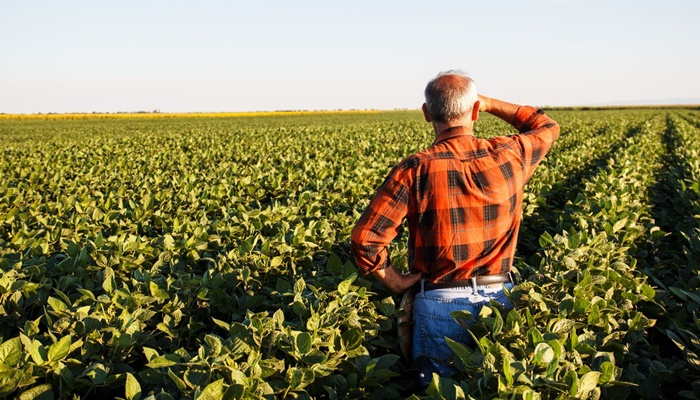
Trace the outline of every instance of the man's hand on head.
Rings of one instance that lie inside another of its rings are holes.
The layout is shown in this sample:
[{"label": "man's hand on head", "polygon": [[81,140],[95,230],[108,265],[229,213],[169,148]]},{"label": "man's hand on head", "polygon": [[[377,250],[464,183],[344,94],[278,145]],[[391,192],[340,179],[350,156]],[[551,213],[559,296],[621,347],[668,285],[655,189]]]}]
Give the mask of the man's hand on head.
[{"label": "man's hand on head", "polygon": [[487,112],[501,119],[510,124],[513,124],[516,113],[521,106],[517,104],[511,103],[481,95],[478,95],[479,107],[479,112]]},{"label": "man's hand on head", "polygon": [[488,97],[479,94],[478,96],[479,106],[479,112],[487,112],[490,110],[491,106],[491,99]]}]

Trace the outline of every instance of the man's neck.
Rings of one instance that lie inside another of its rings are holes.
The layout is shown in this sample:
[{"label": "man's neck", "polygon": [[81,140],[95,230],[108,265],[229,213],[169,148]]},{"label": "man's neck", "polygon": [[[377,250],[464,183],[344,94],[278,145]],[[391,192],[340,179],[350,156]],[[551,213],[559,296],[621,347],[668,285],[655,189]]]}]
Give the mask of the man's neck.
[{"label": "man's neck", "polygon": [[466,118],[462,118],[462,119],[454,121],[448,123],[444,123],[432,121],[432,123],[436,136],[445,131],[451,128],[460,126],[464,128],[465,132],[470,135],[473,135],[473,121]]}]

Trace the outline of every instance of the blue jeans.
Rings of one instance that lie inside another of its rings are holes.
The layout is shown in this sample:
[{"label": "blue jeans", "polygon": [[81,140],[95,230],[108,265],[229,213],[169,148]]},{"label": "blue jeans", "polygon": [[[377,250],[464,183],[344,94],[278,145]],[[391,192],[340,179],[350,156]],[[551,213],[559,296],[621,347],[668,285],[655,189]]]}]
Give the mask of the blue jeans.
[{"label": "blue jeans", "polygon": [[514,286],[510,283],[478,286],[476,295],[471,286],[424,291],[421,283],[421,290],[416,293],[413,303],[413,347],[412,352],[414,360],[422,356],[427,356],[418,366],[420,374],[420,385],[426,388],[432,379],[432,373],[436,372],[440,376],[449,377],[457,370],[447,363],[453,355],[452,350],[446,344],[445,337],[466,345],[470,347],[474,346],[473,340],[468,331],[457,323],[450,313],[456,311],[464,310],[469,311],[477,319],[483,306],[489,304],[491,300],[497,301],[507,309],[512,308],[512,304],[503,292],[503,287],[510,289]]}]

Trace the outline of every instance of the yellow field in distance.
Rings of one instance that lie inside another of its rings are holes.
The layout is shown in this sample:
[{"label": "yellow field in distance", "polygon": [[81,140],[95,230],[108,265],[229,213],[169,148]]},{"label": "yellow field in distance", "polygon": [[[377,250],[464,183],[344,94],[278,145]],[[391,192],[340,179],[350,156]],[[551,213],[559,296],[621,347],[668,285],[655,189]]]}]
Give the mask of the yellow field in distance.
[{"label": "yellow field in distance", "polygon": [[199,118],[222,117],[257,117],[280,116],[313,115],[348,114],[377,114],[382,111],[377,110],[332,110],[328,111],[276,111],[254,112],[231,112],[175,113],[145,112],[125,113],[91,113],[39,114],[0,114],[0,120],[67,120],[90,119],[137,119],[160,118]]}]

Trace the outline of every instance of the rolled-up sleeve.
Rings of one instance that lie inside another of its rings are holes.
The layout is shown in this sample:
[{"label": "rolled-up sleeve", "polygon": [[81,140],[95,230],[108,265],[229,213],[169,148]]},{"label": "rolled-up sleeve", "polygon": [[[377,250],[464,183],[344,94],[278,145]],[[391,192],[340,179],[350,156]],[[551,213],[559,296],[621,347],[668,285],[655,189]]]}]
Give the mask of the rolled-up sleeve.
[{"label": "rolled-up sleeve", "polygon": [[402,170],[400,165],[393,169],[378,190],[376,194],[352,231],[351,244],[357,267],[359,272],[364,275],[391,266],[391,260],[387,247],[396,236],[403,220],[407,216],[409,199],[408,186],[402,178]]},{"label": "rolled-up sleeve", "polygon": [[522,106],[517,111],[512,125],[518,130],[519,134],[514,136],[518,142],[522,150],[522,158],[526,173],[525,180],[529,180],[536,168],[550,149],[559,136],[560,130],[559,126],[556,121],[547,116],[542,110],[529,106]]}]

